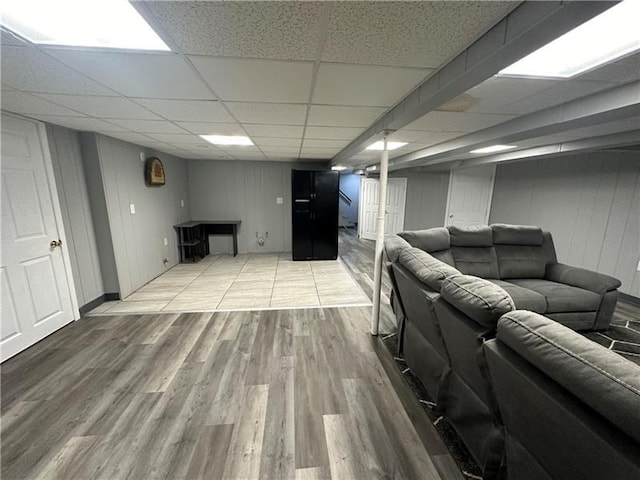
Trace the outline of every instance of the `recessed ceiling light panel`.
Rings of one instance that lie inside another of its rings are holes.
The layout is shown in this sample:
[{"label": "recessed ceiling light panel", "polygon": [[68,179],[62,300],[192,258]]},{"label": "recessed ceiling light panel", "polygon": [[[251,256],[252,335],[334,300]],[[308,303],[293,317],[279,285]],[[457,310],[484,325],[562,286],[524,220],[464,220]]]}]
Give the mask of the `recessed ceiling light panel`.
[{"label": "recessed ceiling light panel", "polygon": [[249,137],[245,136],[237,136],[215,135],[200,135],[200,137],[210,143],[217,145],[224,145],[249,146],[254,144]]},{"label": "recessed ceiling light panel", "polygon": [[342,171],[346,169],[346,167],[344,166],[336,165],[331,167],[331,170],[338,171]]},{"label": "recessed ceiling light panel", "polygon": [[499,72],[498,75],[553,78],[569,78],[640,50],[640,38],[638,22],[640,15],[640,0],[625,0],[607,10]]},{"label": "recessed ceiling light panel", "polygon": [[[408,144],[405,142],[396,142],[388,141],[387,144],[387,150],[394,150]],[[382,151],[384,148],[384,143],[383,141],[379,141],[372,144],[365,149],[368,150],[377,150]]]},{"label": "recessed ceiling light panel", "polygon": [[494,145],[486,147],[470,151],[470,153],[478,154],[487,153],[494,153],[509,150],[516,148],[518,147],[514,145]]},{"label": "recessed ceiling light panel", "polygon": [[87,0],[3,0],[1,22],[3,26],[35,44],[146,50],[170,50],[130,3],[126,0],[91,1]]}]

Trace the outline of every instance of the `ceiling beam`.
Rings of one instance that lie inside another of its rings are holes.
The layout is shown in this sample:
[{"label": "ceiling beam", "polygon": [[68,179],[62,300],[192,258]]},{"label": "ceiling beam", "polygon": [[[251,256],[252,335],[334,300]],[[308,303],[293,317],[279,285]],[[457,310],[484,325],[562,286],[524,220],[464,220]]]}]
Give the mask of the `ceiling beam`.
[{"label": "ceiling beam", "polygon": [[361,152],[372,139],[379,137],[386,131],[398,130],[476,85],[535,50],[616,4],[617,2],[605,1],[567,2],[559,1],[547,2],[525,1],[512,11],[492,28],[461,53],[423,82],[335,156],[332,160],[332,164],[348,164],[351,157]]},{"label": "ceiling beam", "polygon": [[396,169],[435,164],[460,160],[469,155],[469,151],[496,143],[508,144],[522,140],[599,124],[620,119],[640,116],[640,80],[630,83],[528,114],[488,128],[397,157],[390,161],[390,168]]}]

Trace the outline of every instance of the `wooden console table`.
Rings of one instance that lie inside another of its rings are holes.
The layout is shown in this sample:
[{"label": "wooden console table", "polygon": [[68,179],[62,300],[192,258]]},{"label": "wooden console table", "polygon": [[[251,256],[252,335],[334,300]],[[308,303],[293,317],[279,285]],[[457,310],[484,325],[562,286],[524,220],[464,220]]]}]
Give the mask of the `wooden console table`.
[{"label": "wooden console table", "polygon": [[240,220],[197,220],[182,223],[174,226],[178,236],[178,244],[180,255],[180,262],[184,262],[188,258],[192,258],[196,262],[196,256],[202,258],[210,253],[208,235],[233,235],[233,251],[234,257],[238,255],[237,233],[237,229],[241,222]]}]

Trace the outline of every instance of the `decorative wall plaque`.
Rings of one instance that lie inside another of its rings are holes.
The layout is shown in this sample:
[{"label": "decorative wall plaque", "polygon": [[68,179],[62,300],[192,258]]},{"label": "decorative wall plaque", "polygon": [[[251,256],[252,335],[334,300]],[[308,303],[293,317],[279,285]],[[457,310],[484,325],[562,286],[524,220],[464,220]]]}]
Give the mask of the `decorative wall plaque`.
[{"label": "decorative wall plaque", "polygon": [[165,184],[165,173],[163,165],[160,159],[156,157],[151,157],[146,160],[146,169],[145,176],[147,184],[151,186],[159,186]]}]

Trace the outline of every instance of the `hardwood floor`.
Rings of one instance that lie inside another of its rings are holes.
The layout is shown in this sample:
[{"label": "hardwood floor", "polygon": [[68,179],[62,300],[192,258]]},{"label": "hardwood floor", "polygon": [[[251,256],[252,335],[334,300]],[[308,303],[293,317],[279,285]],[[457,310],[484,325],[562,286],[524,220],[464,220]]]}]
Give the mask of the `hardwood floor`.
[{"label": "hardwood floor", "polygon": [[116,479],[341,478],[442,478],[407,415],[376,354],[377,340],[369,336],[369,308],[341,308],[270,311],[87,317],[64,328],[2,365],[2,478]]}]

